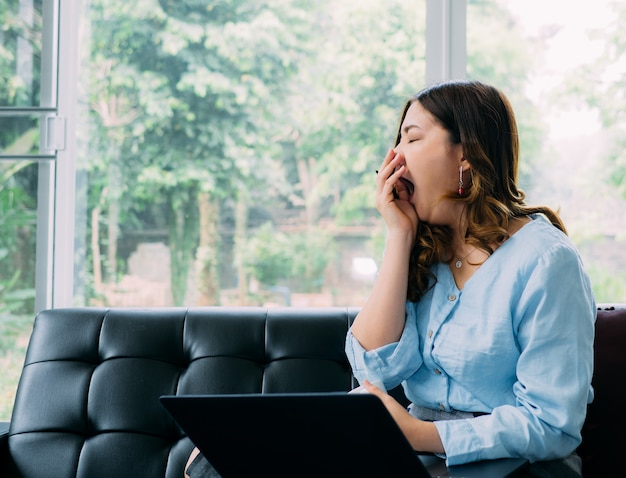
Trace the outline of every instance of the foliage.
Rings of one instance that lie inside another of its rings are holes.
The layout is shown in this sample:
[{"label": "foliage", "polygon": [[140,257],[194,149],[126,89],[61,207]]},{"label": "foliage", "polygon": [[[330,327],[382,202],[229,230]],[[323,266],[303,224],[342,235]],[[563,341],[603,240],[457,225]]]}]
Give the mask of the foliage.
[{"label": "foliage", "polygon": [[[81,91],[80,165],[84,167],[90,184],[85,190],[86,213],[101,207],[100,224],[87,225],[87,230],[101,225],[100,246],[115,255],[116,230],[123,236],[148,230],[167,231],[176,301],[183,301],[192,263],[201,249],[203,256],[220,258],[201,243],[202,206],[198,203],[205,193],[219,206],[210,221],[224,230],[232,227],[235,205],[243,200],[263,217],[304,217],[307,226],[376,225],[379,217],[374,208],[374,173],[392,140],[403,99],[423,87],[425,64],[425,0],[346,0],[339,3],[328,0],[198,1],[141,0],[131,3],[120,0],[92,0],[87,11],[89,40],[83,49]],[[489,35],[478,29],[470,30],[469,75],[507,87],[519,116],[525,151],[532,159],[539,126],[522,94],[533,55],[515,28],[509,28],[511,19],[494,0],[469,1],[469,21],[491,22]],[[311,260],[288,274],[313,277]],[[99,251],[84,250],[79,255],[99,260]],[[299,246],[315,250],[313,241]],[[258,266],[260,276],[274,280]],[[123,258],[108,258],[114,265]],[[494,44],[493,35],[505,40]]]},{"label": "foliage", "polygon": [[299,292],[319,292],[324,282],[324,273],[330,261],[335,259],[336,249],[332,235],[318,228],[313,227],[309,227],[306,232],[297,234],[292,234],[290,239],[290,249],[292,266],[289,278],[293,279],[299,286]]},{"label": "foliage", "polygon": [[305,232],[282,232],[276,229],[269,221],[257,228],[246,243],[240,246],[239,256],[245,268],[251,276],[264,286],[269,287],[289,282],[295,284],[297,292],[312,292],[319,291],[322,285],[325,271],[330,260],[334,258],[335,250],[332,237],[327,233],[318,228],[311,228]]},{"label": "foliage", "polygon": [[308,224],[315,224],[321,218],[330,218],[338,224],[365,224],[375,215],[372,178],[387,149],[392,145],[400,107],[405,98],[423,87],[425,52],[423,43],[425,19],[425,1],[375,1],[348,0],[337,4],[320,3],[316,12],[318,37],[311,49],[311,58],[303,61],[298,74],[288,86],[290,94],[286,110],[288,126],[280,139],[285,152],[284,164],[288,179],[295,185],[289,201],[293,206],[304,207]]},{"label": "foliage", "polygon": [[[0,280],[0,316],[6,313],[24,309],[24,303],[28,300],[34,300],[35,292],[33,288],[25,289],[17,289],[18,281],[20,277],[20,271],[16,270],[11,277],[6,280]],[[0,261],[7,255],[7,251],[0,249]],[[5,328],[2,335],[6,332]]]},{"label": "foliage", "polygon": [[19,315],[3,310],[3,306],[0,303],[0,366],[2,369],[2,374],[0,374],[0,421],[10,421],[17,386],[24,361],[25,347],[29,335],[32,329],[32,315]]},{"label": "foliage", "polygon": [[[28,21],[19,15],[19,0],[4,0],[0,5],[0,59],[0,76],[3,80],[0,84],[0,106],[29,106],[37,104],[39,96],[39,70],[34,61],[41,55],[41,16],[42,0],[35,0],[31,2],[32,12],[32,21]],[[1,144],[7,144],[16,138],[9,137],[18,129],[4,128],[0,132]],[[32,48],[32,55],[28,56],[23,53],[28,51],[23,51],[19,58],[17,54],[20,42],[22,47],[27,46]],[[14,120],[13,125],[23,123],[20,119]],[[33,67],[32,71],[27,71],[27,66]]]},{"label": "foliage", "polygon": [[[266,194],[276,177],[267,152],[275,148],[271,138],[272,123],[268,119],[268,106],[280,102],[282,79],[293,72],[298,26],[303,18],[297,2],[272,1],[261,4],[251,1],[175,5],[171,2],[142,1],[131,5],[120,0],[104,1],[92,1],[92,37],[89,100],[93,135],[107,141],[89,143],[85,147],[94,150],[87,154],[95,159],[90,166],[95,184],[91,191],[91,204],[98,202],[111,179],[104,172],[115,166],[124,182],[112,187],[118,197],[104,197],[109,211],[119,200],[119,225],[110,220],[106,227],[131,231],[133,227],[170,227],[169,244],[172,254],[172,283],[185,287],[189,264],[180,257],[191,257],[198,246],[206,246],[193,241],[200,223],[194,216],[193,194],[206,193],[225,200],[238,188],[264,184],[269,188],[256,189]],[[183,234],[175,224],[188,223]],[[219,217],[212,217],[212,221],[219,223]]]},{"label": "foliage", "polygon": [[23,187],[28,183],[24,182],[30,175],[31,164],[27,162],[5,162],[0,164],[0,313],[10,311],[29,311],[34,297],[33,289],[35,266],[34,262],[36,213],[33,199]]},{"label": "foliage", "polygon": [[259,227],[239,251],[241,259],[246,270],[257,280],[262,284],[268,286],[277,285],[279,281],[287,278],[291,275],[292,265],[291,245],[287,235],[283,233],[276,231],[271,223],[267,222]]},{"label": "foliage", "polygon": [[[27,310],[32,303],[32,288],[35,272],[35,199],[37,192],[37,169],[28,161],[14,162],[0,162],[0,312],[10,310]],[[19,1],[0,2],[0,75],[0,105],[11,107],[35,106],[39,100],[39,68],[36,61],[41,55],[41,0],[31,2],[32,22],[19,16]],[[25,115],[14,117],[0,117],[0,150],[4,154],[31,154],[39,142],[36,120]]]},{"label": "foliage", "polygon": [[622,298],[626,297],[626,278],[622,272],[611,270],[604,267],[593,267],[587,269],[593,288],[595,298],[598,303],[614,303],[617,298]]}]

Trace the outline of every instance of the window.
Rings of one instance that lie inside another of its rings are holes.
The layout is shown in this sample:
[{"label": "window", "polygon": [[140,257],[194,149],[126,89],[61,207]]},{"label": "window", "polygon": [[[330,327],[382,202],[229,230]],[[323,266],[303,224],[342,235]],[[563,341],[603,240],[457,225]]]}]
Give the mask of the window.
[{"label": "window", "polygon": [[0,69],[3,80],[0,84],[0,334],[0,361],[3,371],[0,380],[0,420],[10,417],[14,391],[20,372],[36,306],[36,284],[49,275],[49,248],[51,241],[49,226],[52,222],[51,195],[53,191],[50,185],[54,177],[57,143],[63,126],[56,114],[56,20],[58,16],[58,4],[52,1],[24,0],[0,2],[0,15],[3,27],[0,33]]},{"label": "window", "polygon": [[376,167],[392,139],[400,100],[423,85],[425,65],[425,1],[317,1],[221,2],[208,9],[204,2],[93,0],[0,0],[4,29],[0,39],[0,65],[11,80],[0,94],[0,120],[11,126],[2,132],[3,176],[11,174],[13,202],[2,204],[28,224],[21,229],[28,242],[19,244],[20,256],[8,250],[20,236],[11,232],[19,226],[3,215],[0,256],[2,271],[19,271],[18,283],[10,275],[0,277],[1,360],[11,372],[2,375],[0,419],[8,419],[35,310],[72,305],[147,306],[223,304],[359,305],[370,287],[384,232],[370,201]]},{"label": "window", "polygon": [[43,308],[77,305],[132,306],[199,305],[360,305],[368,293],[382,254],[385,230],[373,206],[374,171],[392,141],[401,102],[430,81],[464,75],[500,86],[511,98],[520,122],[523,152],[522,181],[530,202],[560,208],[571,236],[580,249],[600,302],[626,302],[624,255],[624,106],[625,55],[620,36],[626,22],[624,3],[600,0],[586,10],[565,1],[507,0],[352,0],[240,1],[214,3],[164,0],[67,0],[1,0],[0,66],[7,81],[0,85],[0,208],[0,360],[6,371],[0,380],[0,420],[8,419],[34,312]]},{"label": "window", "polygon": [[624,172],[624,87],[626,76],[626,54],[622,33],[626,25],[626,5],[622,2],[599,0],[590,5],[575,5],[565,0],[548,2],[536,0],[475,1],[468,4],[468,76],[499,85],[511,99],[520,123],[522,156],[522,180],[529,203],[547,205],[560,210],[570,236],[579,249],[591,278],[598,302],[626,302],[626,212]]}]

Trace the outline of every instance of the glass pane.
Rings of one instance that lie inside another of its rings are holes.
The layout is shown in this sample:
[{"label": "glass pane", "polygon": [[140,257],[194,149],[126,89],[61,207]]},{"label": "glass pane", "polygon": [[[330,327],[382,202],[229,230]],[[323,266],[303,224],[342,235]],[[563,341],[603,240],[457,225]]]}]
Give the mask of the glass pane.
[{"label": "glass pane", "polygon": [[0,31],[0,79],[0,106],[21,107],[39,106],[40,102],[41,57],[42,43],[42,0],[0,0],[0,23],[3,27]]},{"label": "glass pane", "polygon": [[31,330],[34,314],[36,224],[38,169],[37,164],[23,161],[17,162],[0,162],[0,358],[0,421],[9,421],[17,384],[22,368],[26,347]]},{"label": "glass pane", "polygon": [[626,66],[626,47],[622,39],[626,26],[626,3],[607,0],[596,0],[593,5],[561,0],[547,2],[540,0],[470,0],[468,8],[468,73],[471,78],[489,82],[499,87],[509,96],[518,115],[522,148],[521,178],[529,203],[547,205],[560,210],[571,237],[579,249],[590,274],[598,302],[626,302],[626,171],[624,129]]},{"label": "glass pane", "polygon": [[183,305],[361,305],[371,286],[382,252],[384,229],[374,205],[374,173],[392,141],[402,100],[423,86],[424,71],[425,1],[371,0],[223,1],[208,9],[204,2],[92,0],[84,11],[81,45],[78,181],[76,304],[154,306]]},{"label": "glass pane", "polygon": [[5,156],[16,155],[39,154],[40,129],[39,125],[40,115],[23,116],[0,116],[0,155]]}]

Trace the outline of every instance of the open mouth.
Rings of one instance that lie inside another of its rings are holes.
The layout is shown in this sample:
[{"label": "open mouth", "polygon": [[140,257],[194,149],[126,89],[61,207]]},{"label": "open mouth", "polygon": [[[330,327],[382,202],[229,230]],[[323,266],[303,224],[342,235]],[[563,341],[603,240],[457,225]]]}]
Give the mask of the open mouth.
[{"label": "open mouth", "polygon": [[399,181],[402,186],[398,189],[404,190],[409,198],[413,195],[415,188],[414,184],[412,182],[405,178],[400,178]]}]

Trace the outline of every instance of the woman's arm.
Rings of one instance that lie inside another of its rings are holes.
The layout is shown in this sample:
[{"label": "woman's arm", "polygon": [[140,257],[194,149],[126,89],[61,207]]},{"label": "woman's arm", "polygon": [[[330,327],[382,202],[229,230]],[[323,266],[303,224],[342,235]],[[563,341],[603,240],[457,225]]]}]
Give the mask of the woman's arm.
[{"label": "woman's arm", "polygon": [[411,250],[414,242],[418,223],[418,218],[414,207],[409,201],[409,196],[403,185],[399,180],[405,169],[403,163],[404,157],[390,149],[381,166],[380,172],[377,176],[377,208],[383,217],[389,230],[383,259],[380,270],[369,297],[353,323],[352,334],[367,351],[399,340],[404,326],[409,264]]},{"label": "woman's arm", "polygon": [[396,233],[388,236],[383,260],[377,277],[370,294],[366,302],[355,319],[351,329],[353,335],[366,350],[371,350],[399,340],[405,323],[405,308],[407,289],[409,256],[412,245],[412,237],[406,234]]}]

